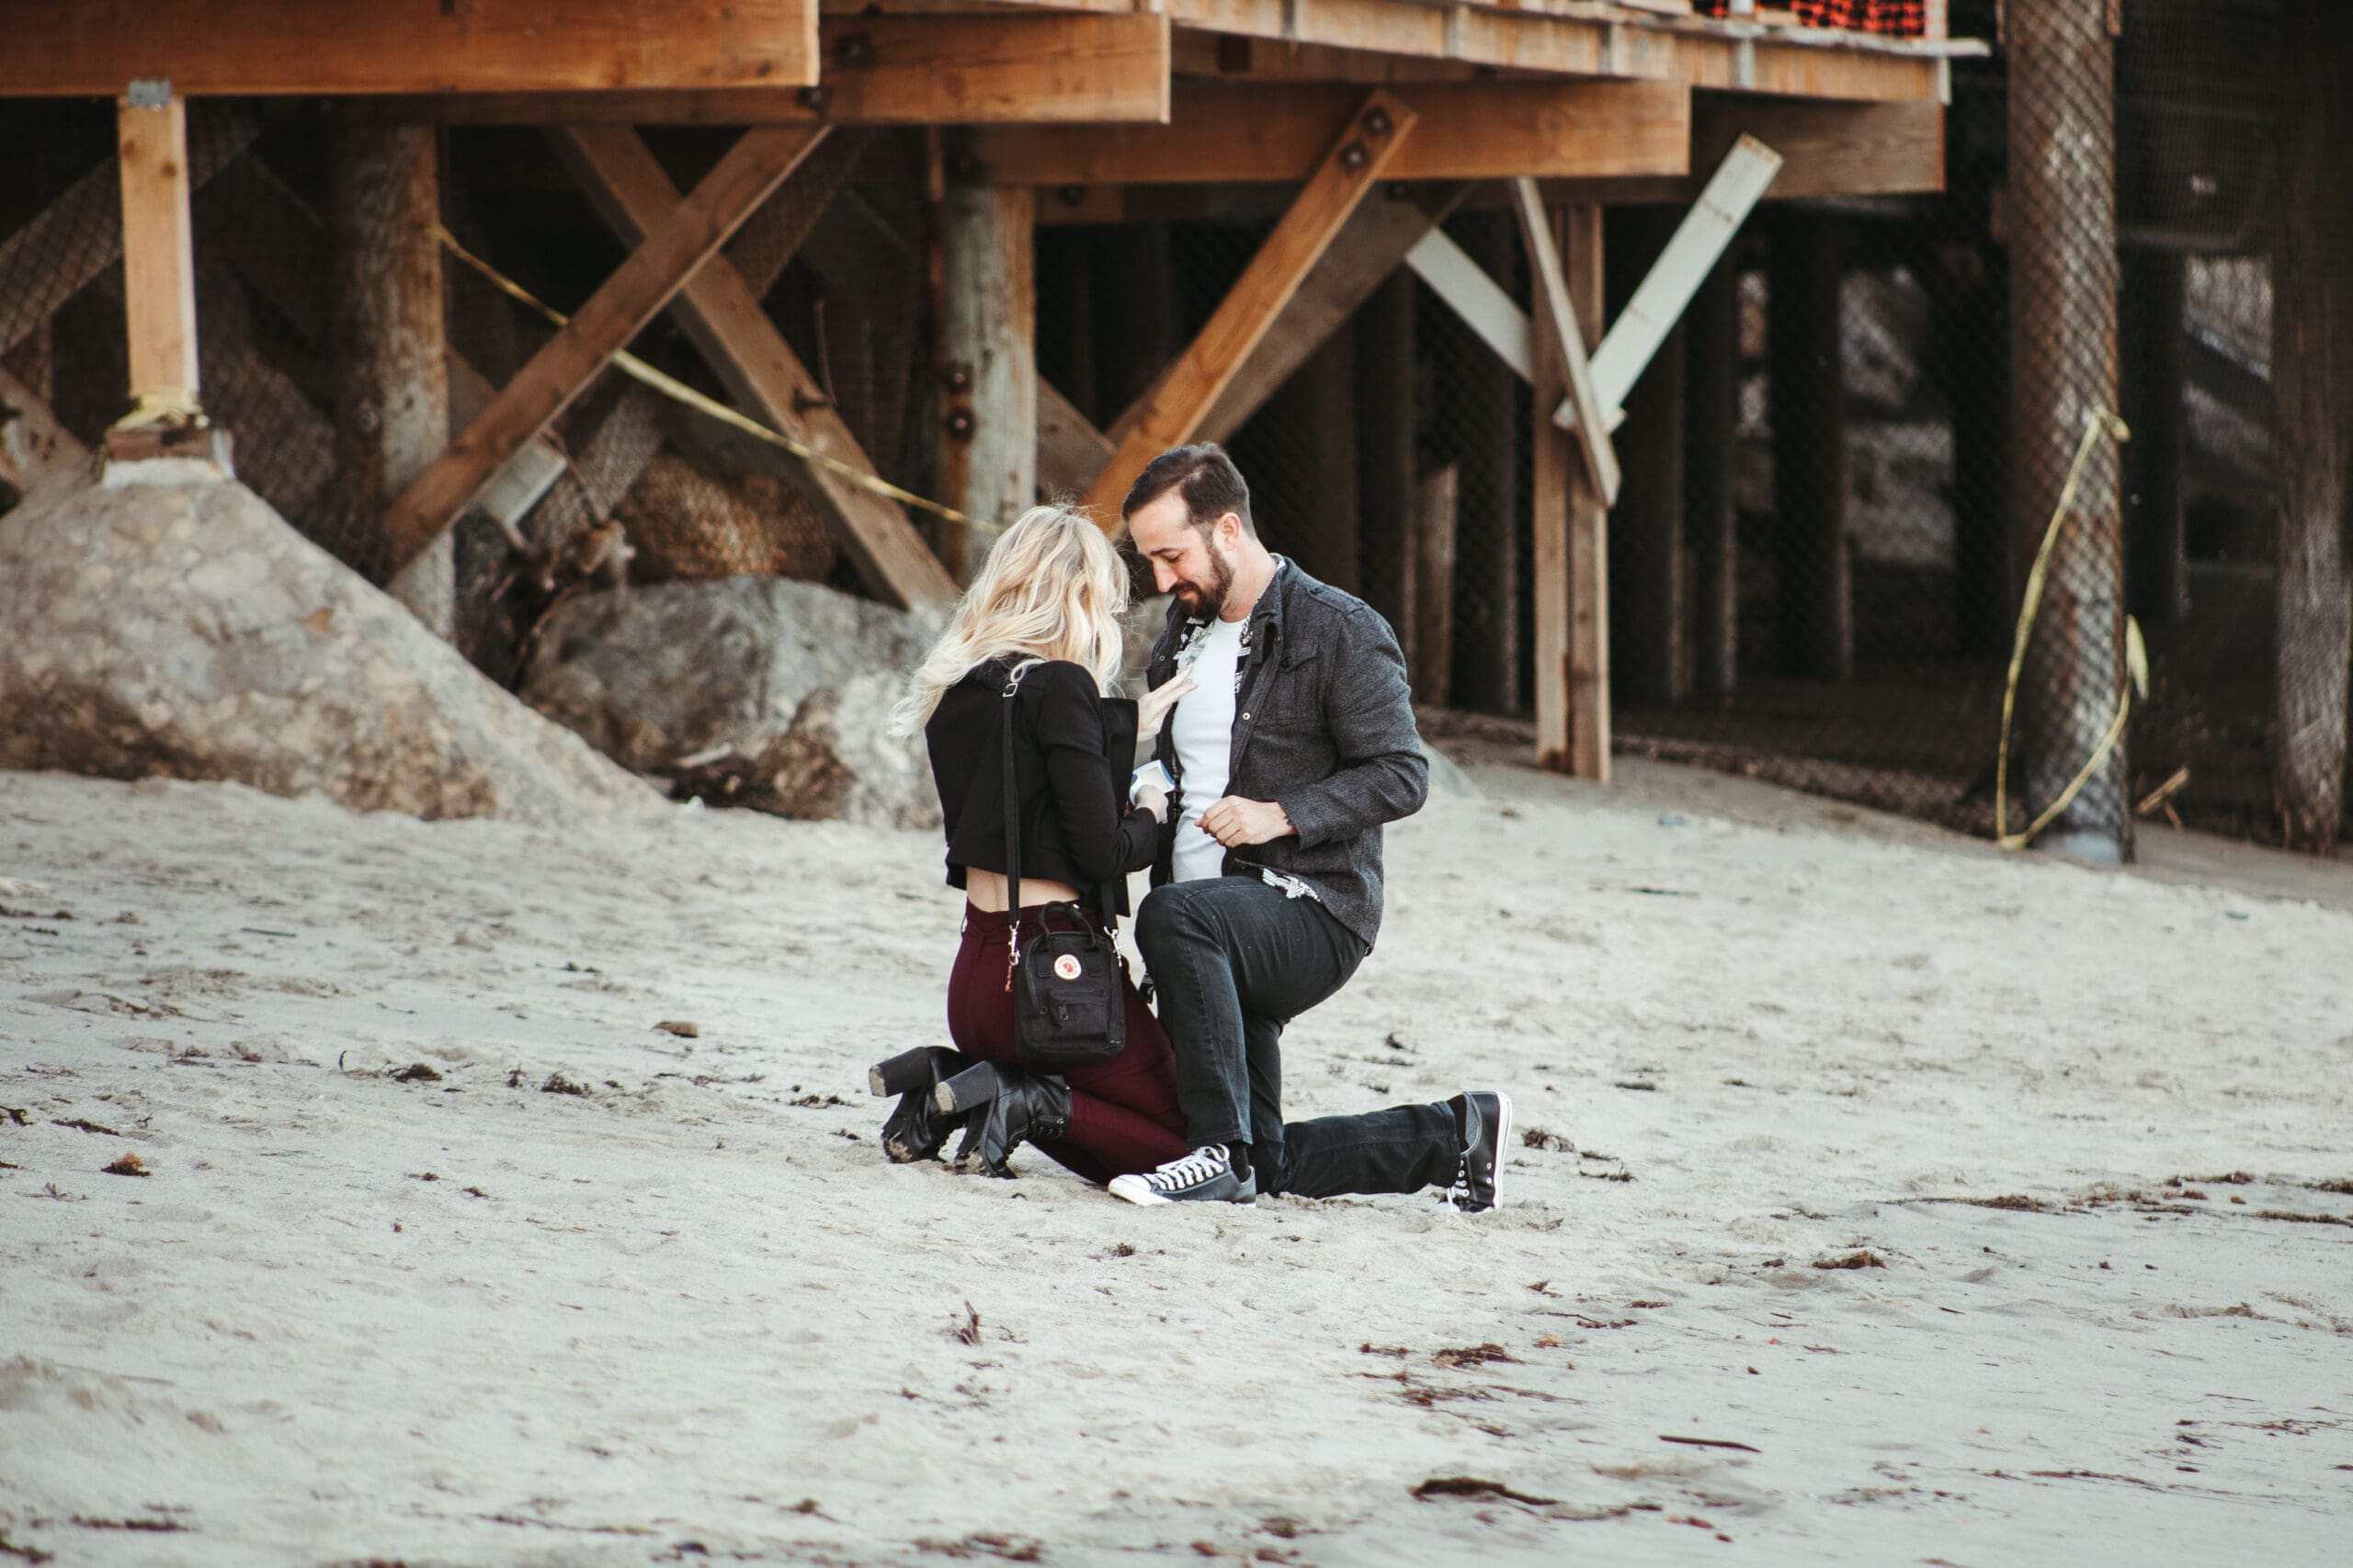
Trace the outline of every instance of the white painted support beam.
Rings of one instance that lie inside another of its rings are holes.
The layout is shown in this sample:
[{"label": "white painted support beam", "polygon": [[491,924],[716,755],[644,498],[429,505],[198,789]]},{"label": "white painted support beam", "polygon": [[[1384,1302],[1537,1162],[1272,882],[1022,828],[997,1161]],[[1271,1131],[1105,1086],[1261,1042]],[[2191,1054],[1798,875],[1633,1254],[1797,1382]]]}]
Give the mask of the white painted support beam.
[{"label": "white painted support beam", "polygon": [[[1735,143],[1607,335],[1592,360],[1594,381],[1613,424],[1623,417],[1621,404],[1781,167],[1781,155],[1745,133]],[[1574,412],[1565,399],[1552,416],[1564,428],[1574,427]]]},{"label": "white painted support beam", "polygon": [[[524,445],[494,476],[475,502],[520,549],[522,521],[566,471],[566,459],[552,440],[543,435]],[[445,349],[449,389],[449,409],[451,437],[462,432],[495,397],[495,389],[453,349]]]},{"label": "white painted support beam", "polygon": [[1404,256],[1405,265],[1420,277],[1449,307],[1524,381],[1534,381],[1534,344],[1532,324],[1510,296],[1440,228],[1433,227]]},{"label": "white painted support beam", "polygon": [[[1624,421],[1623,402],[1778,172],[1783,160],[1770,148],[1745,134],[1733,149],[1590,360],[1594,385],[1612,432]],[[1441,231],[1434,229],[1406,256],[1405,262],[1519,377],[1533,381],[1534,326],[1512,298]],[[1552,416],[1561,428],[1575,428],[1574,403],[1564,399]]]}]

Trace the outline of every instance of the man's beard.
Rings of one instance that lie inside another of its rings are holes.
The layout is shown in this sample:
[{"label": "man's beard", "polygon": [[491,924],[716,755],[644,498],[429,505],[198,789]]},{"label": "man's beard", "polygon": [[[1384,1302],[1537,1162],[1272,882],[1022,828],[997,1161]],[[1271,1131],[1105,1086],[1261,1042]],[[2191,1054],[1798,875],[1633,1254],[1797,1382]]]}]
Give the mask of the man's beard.
[{"label": "man's beard", "polygon": [[1196,616],[1207,618],[1222,615],[1234,580],[1233,562],[1219,554],[1214,545],[1205,541],[1205,551],[1210,561],[1211,575],[1208,585],[1198,584],[1188,579],[1180,580],[1175,589],[1177,598]]}]

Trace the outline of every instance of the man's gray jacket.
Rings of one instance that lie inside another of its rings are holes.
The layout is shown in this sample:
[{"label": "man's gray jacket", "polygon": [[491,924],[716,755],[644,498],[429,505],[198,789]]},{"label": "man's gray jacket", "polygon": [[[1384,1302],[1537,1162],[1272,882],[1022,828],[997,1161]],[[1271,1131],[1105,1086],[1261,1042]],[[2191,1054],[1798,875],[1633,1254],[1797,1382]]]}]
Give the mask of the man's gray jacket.
[{"label": "man's gray jacket", "polygon": [[[1267,869],[1307,883],[1331,914],[1370,948],[1382,917],[1382,824],[1415,813],[1427,799],[1428,769],[1413,717],[1404,658],[1392,631],[1380,615],[1354,596],[1323,584],[1286,559],[1247,618],[1248,650],[1236,698],[1226,792],[1245,799],[1280,803],[1297,835],[1226,851],[1223,872],[1254,876]],[[1175,676],[1179,652],[1192,633],[1206,627],[1175,603],[1148,665],[1147,684],[1155,688]],[[1176,823],[1183,803],[1181,772],[1168,723],[1163,725],[1154,751],[1177,782],[1152,879],[1155,887],[1170,881]]]}]

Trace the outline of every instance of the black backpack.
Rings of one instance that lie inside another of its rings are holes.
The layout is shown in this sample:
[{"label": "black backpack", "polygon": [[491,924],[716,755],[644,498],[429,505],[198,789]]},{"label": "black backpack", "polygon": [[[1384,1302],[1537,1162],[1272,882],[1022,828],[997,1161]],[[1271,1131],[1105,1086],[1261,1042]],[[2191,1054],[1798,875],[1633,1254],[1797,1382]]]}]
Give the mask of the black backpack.
[{"label": "black backpack", "polygon": [[[1124,971],[1117,949],[1111,901],[1104,899],[1105,929],[1097,929],[1080,904],[1064,902],[1042,905],[1028,916],[1037,927],[1025,942],[1020,892],[1019,801],[1015,765],[1014,714],[1018,687],[1018,675],[1007,679],[1002,703],[1003,773],[1008,915],[1008,985],[1014,996],[1016,1043],[1021,1062],[1048,1072],[1100,1063],[1117,1056],[1125,1045]],[[1068,925],[1055,928],[1057,911]]]}]

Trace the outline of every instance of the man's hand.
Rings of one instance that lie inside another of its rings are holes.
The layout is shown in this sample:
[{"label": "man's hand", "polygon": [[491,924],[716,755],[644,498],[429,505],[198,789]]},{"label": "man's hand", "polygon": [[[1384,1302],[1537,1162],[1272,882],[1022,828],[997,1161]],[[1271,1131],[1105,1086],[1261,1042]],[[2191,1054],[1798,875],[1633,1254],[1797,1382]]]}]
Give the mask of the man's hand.
[{"label": "man's hand", "polygon": [[1257,801],[1229,795],[1212,803],[1200,814],[1199,826],[1222,846],[1229,848],[1257,845],[1293,835],[1296,831],[1280,803]]}]

